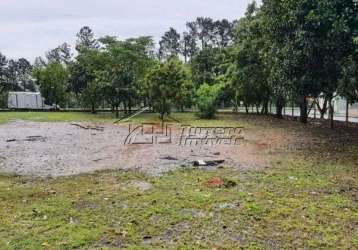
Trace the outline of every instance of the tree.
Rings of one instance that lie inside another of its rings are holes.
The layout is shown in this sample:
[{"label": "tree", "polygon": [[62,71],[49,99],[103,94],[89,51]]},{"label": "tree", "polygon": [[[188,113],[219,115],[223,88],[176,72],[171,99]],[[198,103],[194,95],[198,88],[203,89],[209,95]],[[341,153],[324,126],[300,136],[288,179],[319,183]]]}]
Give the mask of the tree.
[{"label": "tree", "polygon": [[220,93],[223,87],[221,84],[215,84],[211,86],[207,84],[202,84],[196,92],[196,102],[199,108],[199,112],[198,114],[200,118],[203,118],[210,119],[214,117],[217,110],[217,102],[219,98]]},{"label": "tree", "polygon": [[192,72],[192,80],[195,86],[198,87],[203,84],[206,83],[210,85],[214,84],[216,78],[220,76],[225,74],[227,69],[227,65],[229,58],[228,51],[223,50],[216,48],[208,48],[198,52],[195,56],[191,59],[190,64]]},{"label": "tree", "polygon": [[7,76],[7,68],[8,61],[6,57],[2,54],[0,52],[0,94],[2,94],[7,90],[9,86],[8,87]]},{"label": "tree", "polygon": [[68,65],[70,63],[72,55],[71,54],[70,44],[64,43],[63,44],[51,50],[46,53],[46,57],[49,62],[55,62]]},{"label": "tree", "polygon": [[358,101],[358,60],[354,60],[353,56],[349,56],[344,63],[342,70],[342,76],[339,82],[338,90],[338,94],[343,97],[346,98],[347,103],[346,112],[346,121],[348,122],[349,115],[348,113],[349,105],[354,103]]},{"label": "tree", "polygon": [[18,59],[20,60],[9,60],[5,69],[5,73],[4,78],[5,76],[5,82],[6,90],[8,91],[12,90],[13,91],[35,91],[35,87],[34,82],[33,82],[31,77],[32,71],[32,66],[26,59],[22,58]]},{"label": "tree", "polygon": [[33,82],[32,79],[32,66],[29,61],[28,62],[25,58],[21,58],[17,61],[18,67],[18,75],[17,84],[22,87],[20,88],[24,91],[35,91],[35,87]]},{"label": "tree", "polygon": [[57,62],[49,62],[46,66],[35,68],[33,72],[33,77],[35,78],[36,82],[40,87],[41,94],[45,99],[45,103],[49,105],[55,104],[56,106],[60,105],[64,105],[66,101],[66,92],[68,84],[68,72],[65,66]]},{"label": "tree", "polygon": [[174,58],[166,62],[160,64],[151,70],[146,77],[146,89],[145,87],[146,93],[149,98],[150,103],[156,112],[160,113],[161,120],[164,121],[164,115],[170,115],[172,107],[178,99],[180,104],[185,97],[181,96],[185,93],[178,91],[184,88],[189,83],[190,79],[186,69],[178,59]]},{"label": "tree", "polygon": [[178,57],[181,51],[180,36],[180,35],[174,28],[170,28],[170,30],[166,32],[165,33],[162,37],[159,43],[160,48],[159,49],[159,58],[163,60],[164,59],[169,59],[173,57]]},{"label": "tree", "polygon": [[232,42],[233,38],[233,23],[231,23],[226,19],[222,19],[224,20],[218,20],[214,22],[214,30],[213,32],[215,36],[215,44],[220,48],[224,48],[226,47]]},{"label": "tree", "polygon": [[187,62],[189,58],[191,58],[196,54],[197,50],[197,46],[195,38],[190,33],[186,32],[184,32],[182,37],[181,46],[182,49],[181,54],[183,55],[185,63]]},{"label": "tree", "polygon": [[80,29],[79,33],[77,33],[76,50],[79,52],[84,49],[97,49],[99,48],[99,44],[97,40],[95,39],[95,35],[91,28],[87,26],[85,26]]},{"label": "tree", "polygon": [[116,115],[118,118],[118,108],[120,104],[124,105],[126,112],[131,111],[132,107],[136,104],[141,86],[148,68],[151,67],[153,61],[152,54],[153,40],[149,37],[145,37],[133,38],[122,41],[112,38],[107,37],[103,39],[100,39],[104,46],[103,52],[106,59],[106,65],[101,75],[102,81],[106,83],[105,90],[107,101],[117,110]]},{"label": "tree", "polygon": [[[297,0],[299,1],[265,0],[262,8],[267,37],[272,45],[270,57],[276,60],[277,67],[272,68],[277,70],[274,74],[276,78],[287,79],[289,83],[290,91],[296,95],[297,101],[301,109],[301,122],[306,123],[308,115],[307,98],[315,98],[322,93],[326,96],[329,102],[332,124],[333,126],[333,108],[332,103],[340,76],[342,60],[352,53],[353,41],[352,36],[354,24],[355,12],[355,5],[354,1],[343,1],[335,0],[331,1],[323,0],[315,1]],[[280,75],[282,72],[284,76]]]},{"label": "tree", "polygon": [[[249,5],[245,18],[240,19],[237,23],[235,31],[235,38],[233,48],[231,51],[232,64],[226,76],[227,77],[232,89],[236,89],[236,94],[231,97],[235,98],[234,103],[238,103],[237,98],[244,102],[247,113],[249,105],[256,106],[257,112],[259,114],[259,107],[262,106],[261,112],[267,114],[268,112],[268,104],[270,100],[271,92],[271,88],[269,84],[269,72],[265,58],[265,52],[267,45],[263,33],[261,16],[257,14],[258,9],[256,9],[255,1],[252,5]],[[280,112],[277,117],[283,117]]]},{"label": "tree", "polygon": [[[86,93],[82,93],[87,86],[91,82],[93,86],[96,82],[95,79],[98,75],[97,71],[98,72],[103,71],[107,64],[108,64],[107,59],[103,52],[98,49],[82,49],[78,54],[75,60],[68,65],[69,77],[69,88],[83,104],[83,97],[80,95],[84,95],[88,94],[88,90]],[[94,89],[92,85],[92,89]]]},{"label": "tree", "polygon": [[215,43],[214,38],[214,22],[212,18],[204,17],[198,17],[196,21],[196,28],[197,36],[200,42],[202,50],[212,46]]},{"label": "tree", "polygon": [[88,83],[86,87],[83,90],[83,92],[81,96],[81,100],[82,104],[85,108],[90,108],[92,113],[95,114],[97,108],[103,99],[104,82],[101,82],[101,77],[97,77]]}]

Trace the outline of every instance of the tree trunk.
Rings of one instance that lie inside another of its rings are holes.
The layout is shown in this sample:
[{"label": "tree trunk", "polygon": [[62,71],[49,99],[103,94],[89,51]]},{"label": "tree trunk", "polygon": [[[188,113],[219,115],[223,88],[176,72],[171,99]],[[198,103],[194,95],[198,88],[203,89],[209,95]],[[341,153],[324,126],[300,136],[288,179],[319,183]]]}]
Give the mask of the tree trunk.
[{"label": "tree trunk", "polygon": [[116,117],[118,120],[119,116],[119,105],[117,104],[115,108],[116,112]]},{"label": "tree trunk", "polygon": [[161,114],[161,120],[162,130],[164,127],[164,115],[166,114],[162,113]]},{"label": "tree trunk", "polygon": [[91,105],[91,110],[92,114],[95,114],[96,112],[95,105],[93,102]]},{"label": "tree trunk", "polygon": [[269,113],[272,114],[272,105],[270,101],[269,108]]},{"label": "tree trunk", "polygon": [[301,123],[302,123],[306,124],[308,121],[308,117],[307,113],[308,109],[307,97],[305,96],[304,95],[301,101],[300,108],[300,119]]},{"label": "tree trunk", "polygon": [[334,127],[334,109],[332,101],[333,101],[333,98],[330,98],[329,101],[329,110],[330,126],[332,130]]},{"label": "tree trunk", "polygon": [[325,113],[326,115],[327,109],[327,103],[328,101],[326,97],[325,96],[324,101],[322,108],[319,103],[319,102],[318,98],[316,101],[317,107],[320,113],[320,119],[323,120],[324,118]]},{"label": "tree trunk", "polygon": [[294,118],[295,117],[294,112],[295,111],[294,108],[294,104],[292,102],[292,118]]},{"label": "tree trunk", "polygon": [[124,104],[123,102],[125,114],[128,114],[127,105],[125,101]]},{"label": "tree trunk", "polygon": [[282,97],[278,97],[276,101],[276,118],[281,119],[283,119],[283,115],[282,113],[284,105],[284,98]]},{"label": "tree trunk", "polygon": [[132,111],[132,102],[130,97],[128,103],[129,113],[133,112]]},{"label": "tree trunk", "polygon": [[347,98],[346,103],[346,123],[348,126],[349,120],[349,103]]},{"label": "tree trunk", "polygon": [[263,112],[262,113],[266,115],[268,115],[268,101],[264,101],[263,106]]},{"label": "tree trunk", "polygon": [[249,114],[249,109],[247,105],[245,104],[246,115],[247,114]]}]

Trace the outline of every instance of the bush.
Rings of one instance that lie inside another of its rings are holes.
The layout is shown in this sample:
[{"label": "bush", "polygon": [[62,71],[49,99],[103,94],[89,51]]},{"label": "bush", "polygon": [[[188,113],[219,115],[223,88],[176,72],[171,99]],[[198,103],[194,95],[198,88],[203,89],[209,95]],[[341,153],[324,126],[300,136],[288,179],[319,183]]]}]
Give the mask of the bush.
[{"label": "bush", "polygon": [[200,87],[196,92],[196,102],[198,106],[199,110],[198,114],[200,118],[210,119],[214,118],[215,114],[217,110],[217,104],[218,98],[222,89],[222,85],[221,84],[217,84],[210,86],[208,84],[204,84],[200,86]]}]

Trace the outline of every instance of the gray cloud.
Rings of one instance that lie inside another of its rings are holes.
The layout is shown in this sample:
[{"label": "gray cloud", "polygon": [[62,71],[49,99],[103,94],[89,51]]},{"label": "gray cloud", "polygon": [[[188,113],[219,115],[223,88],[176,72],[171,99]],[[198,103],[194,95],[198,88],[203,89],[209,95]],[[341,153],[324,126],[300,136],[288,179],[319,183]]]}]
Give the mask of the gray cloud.
[{"label": "gray cloud", "polygon": [[48,50],[64,42],[69,42],[72,46],[75,41],[75,35],[82,26],[87,25],[93,29],[97,36],[114,35],[123,38],[145,35],[150,35],[157,39],[170,27],[174,27],[180,31],[184,31],[186,21],[194,20],[198,16],[208,16],[218,19],[226,18],[230,20],[237,19],[243,16],[247,5],[252,0],[204,0],[129,0],[28,0],[0,0],[0,52],[11,58],[24,57],[32,61],[37,56],[41,56]]}]

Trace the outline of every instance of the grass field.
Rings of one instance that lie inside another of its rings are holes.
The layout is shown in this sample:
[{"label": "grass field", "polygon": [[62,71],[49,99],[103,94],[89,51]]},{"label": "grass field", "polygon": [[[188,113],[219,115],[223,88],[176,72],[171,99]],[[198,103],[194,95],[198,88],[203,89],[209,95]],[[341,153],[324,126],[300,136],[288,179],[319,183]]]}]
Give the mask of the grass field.
[{"label": "grass field", "polygon": [[[347,142],[337,146],[346,150],[322,149],[325,153],[302,153],[282,155],[272,163],[272,167],[258,171],[238,171],[226,166],[218,169],[204,170],[187,167],[158,176],[148,176],[135,171],[106,171],[93,174],[53,179],[37,179],[4,174],[0,176],[0,249],[116,249],[120,248],[135,249],[334,249],[358,249],[358,177],[357,144],[352,145]],[[4,123],[16,119],[38,121],[76,121],[111,122],[115,120],[109,115],[94,115],[79,113],[0,113],[0,121]],[[273,125],[268,120],[252,117],[243,118],[238,122],[234,116],[222,115],[213,121],[195,120],[193,114],[173,114],[174,117],[184,123],[207,125],[244,125],[256,129],[264,130]],[[135,122],[151,122],[158,121],[157,115],[149,114],[137,118]],[[214,186],[209,183],[214,176],[224,181],[224,185]],[[282,129],[292,129],[290,122],[273,122]]]},{"label": "grass field", "polygon": [[[113,113],[102,113],[94,114],[82,112],[0,112],[0,124],[4,124],[13,121],[19,120],[39,122],[84,122],[107,123],[112,123],[118,121]],[[229,114],[218,115],[217,119],[209,120],[197,119],[194,113],[176,113],[171,116],[173,118],[166,117],[164,122],[175,123],[179,122],[182,124],[202,125],[211,126],[227,126],[238,125],[238,121],[232,119],[233,116]],[[146,113],[130,120],[130,122],[137,123],[160,123],[160,116],[155,113]],[[243,125],[249,126],[249,123],[240,120],[242,126]]]}]

